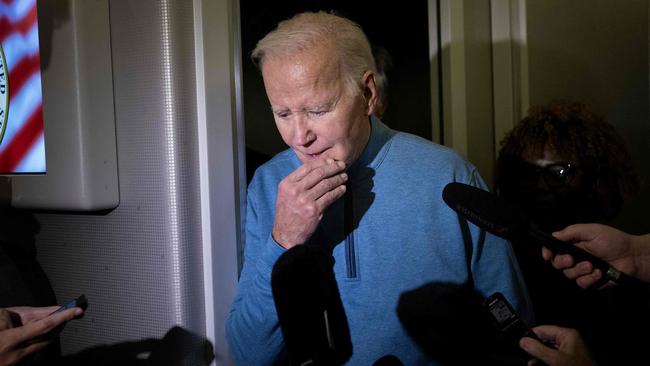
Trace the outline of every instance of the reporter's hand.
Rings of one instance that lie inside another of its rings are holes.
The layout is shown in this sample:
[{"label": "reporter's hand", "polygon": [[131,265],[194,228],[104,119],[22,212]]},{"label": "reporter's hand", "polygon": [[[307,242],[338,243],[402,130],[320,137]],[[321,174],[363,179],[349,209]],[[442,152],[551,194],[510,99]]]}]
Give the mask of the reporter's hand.
[{"label": "reporter's hand", "polygon": [[304,243],[313,234],[322,218],[324,210],[342,196],[346,190],[345,183],[348,177],[345,171],[345,163],[328,159],[324,161],[318,161],[306,163],[287,176],[279,184],[276,202],[276,210],[272,233],[274,240],[287,249]]},{"label": "reporter's hand", "polygon": [[[629,275],[636,276],[636,268],[629,235],[609,226],[597,224],[579,224],[569,226],[563,230],[553,233],[553,236],[560,240],[569,242],[604,260],[617,269]],[[575,281],[581,288],[588,288],[599,282],[603,275],[599,269],[595,269],[591,262],[585,261],[576,263],[570,254],[555,254],[547,248],[542,248],[542,255],[545,260],[550,261],[555,268],[563,271],[566,277]]]},{"label": "reporter's hand", "polygon": [[49,333],[58,326],[70,320],[83,314],[83,310],[79,308],[70,309],[51,315],[50,314],[59,308],[59,306],[54,306],[50,307],[15,307],[0,309],[0,366],[16,365],[22,358],[43,348],[50,342]]},{"label": "reporter's hand", "polygon": [[[535,333],[542,341],[554,344],[556,348],[549,347],[539,341],[529,337],[522,337],[519,342],[520,347],[535,358],[544,362],[550,366],[591,366],[596,364],[593,358],[579,334],[575,329],[564,328],[555,326],[544,325],[535,327],[532,329]],[[530,360],[529,365],[535,364],[535,360]]]}]

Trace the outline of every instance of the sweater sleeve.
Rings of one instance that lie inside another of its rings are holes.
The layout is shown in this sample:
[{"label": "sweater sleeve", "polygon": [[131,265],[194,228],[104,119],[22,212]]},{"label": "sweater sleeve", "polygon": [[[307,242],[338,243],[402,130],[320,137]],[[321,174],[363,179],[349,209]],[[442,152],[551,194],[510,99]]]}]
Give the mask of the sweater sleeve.
[{"label": "sweater sleeve", "polygon": [[[518,313],[530,326],[534,325],[534,314],[523,276],[510,243],[481,229],[469,223],[473,249],[471,263],[472,276],[475,287],[483,296],[487,297],[496,292],[501,292],[513,306]],[[486,185],[475,170],[469,183],[483,189],[487,189]]]},{"label": "sweater sleeve", "polygon": [[249,191],[246,215],[246,231],[243,268],[240,277],[239,283],[226,324],[226,334],[231,353],[238,365],[271,365],[276,363],[283,352],[284,346],[283,339],[274,303],[271,286],[271,273],[273,265],[279,256],[286,250],[275,242],[270,233],[265,227],[269,224],[264,222],[271,213],[265,212],[259,213],[255,203],[255,193]]}]

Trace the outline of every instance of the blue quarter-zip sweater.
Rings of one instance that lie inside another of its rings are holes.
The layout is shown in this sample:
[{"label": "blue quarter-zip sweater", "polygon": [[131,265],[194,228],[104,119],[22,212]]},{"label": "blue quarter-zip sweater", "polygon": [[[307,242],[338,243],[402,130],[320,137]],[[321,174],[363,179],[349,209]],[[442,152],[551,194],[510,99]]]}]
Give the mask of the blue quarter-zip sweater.
[{"label": "blue quarter-zip sweater", "polygon": [[[413,135],[392,130],[373,117],[371,137],[364,151],[348,171],[349,181],[346,196],[328,208],[315,235],[315,241],[333,246],[334,270],[350,329],[353,351],[349,365],[371,365],[383,355],[394,354],[406,365],[427,365],[427,358],[405,332],[396,314],[396,308],[400,294],[430,282],[472,283],[481,294],[487,296],[497,291],[502,292],[524,318],[532,321],[532,312],[523,280],[509,243],[469,224],[469,235],[463,233],[464,221],[442,201],[441,193],[447,183],[457,181],[485,188],[485,184],[474,167],[452,150]],[[272,266],[285,249],[275,242],[271,236],[278,183],[302,164],[289,148],[258,169],[248,189],[244,264],[235,298],[225,327],[230,350],[238,365],[273,365],[285,357],[282,335],[273,300],[270,281]],[[353,232],[345,236],[346,227]]]}]

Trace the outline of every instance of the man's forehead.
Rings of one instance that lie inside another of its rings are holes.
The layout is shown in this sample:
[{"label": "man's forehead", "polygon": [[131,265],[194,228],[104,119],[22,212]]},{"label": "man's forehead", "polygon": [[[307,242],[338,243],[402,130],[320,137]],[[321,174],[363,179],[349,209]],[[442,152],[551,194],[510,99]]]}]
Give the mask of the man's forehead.
[{"label": "man's forehead", "polygon": [[321,107],[329,105],[335,102],[343,92],[343,83],[338,73],[329,72],[315,68],[311,68],[309,64],[295,64],[290,67],[286,64],[279,63],[275,64],[269,63],[264,71],[264,82],[268,97],[274,109],[277,107],[287,107],[280,104],[294,104],[299,103],[303,107]]},{"label": "man's forehead", "polygon": [[326,46],[317,46],[306,49],[298,50],[288,53],[269,54],[265,59],[262,65],[262,73],[265,74],[265,70],[269,67],[287,72],[302,73],[306,74],[313,73],[321,73],[329,69],[338,69],[339,65],[338,57],[336,57],[336,49]]}]

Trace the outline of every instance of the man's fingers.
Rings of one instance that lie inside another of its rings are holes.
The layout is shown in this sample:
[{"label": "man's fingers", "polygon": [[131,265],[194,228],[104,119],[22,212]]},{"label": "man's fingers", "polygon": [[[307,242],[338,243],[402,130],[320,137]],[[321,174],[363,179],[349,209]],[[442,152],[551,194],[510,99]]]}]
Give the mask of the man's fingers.
[{"label": "man's fingers", "polygon": [[293,182],[298,182],[300,181],[315,168],[322,165],[326,164],[326,162],[322,160],[319,160],[312,163],[303,164],[295,170],[288,175],[287,176],[288,179]]},{"label": "man's fingers", "polygon": [[47,316],[59,308],[58,304],[57,306],[41,307],[14,307],[10,308],[11,311],[19,315],[21,319],[23,325],[27,324],[32,322],[43,318]]},{"label": "man's fingers", "polygon": [[348,174],[344,172],[339,174],[322,180],[311,189],[308,194],[308,199],[317,200],[327,193],[335,189],[340,186],[345,184],[348,179]]},{"label": "man's fingers", "polygon": [[558,351],[544,345],[540,342],[532,338],[528,337],[522,337],[519,342],[520,347],[528,353],[536,358],[541,360],[545,362],[546,364],[553,365],[558,355]]},{"label": "man's fingers", "polygon": [[600,281],[602,277],[602,272],[598,269],[596,269],[592,272],[577,278],[576,283],[582,288],[587,288],[592,287],[592,286]]},{"label": "man's fingers", "polygon": [[594,269],[592,263],[587,261],[583,261],[578,263],[574,266],[569,267],[563,270],[565,276],[571,279],[576,279],[580,277],[589,275],[593,273]]},{"label": "man's fingers", "polygon": [[[305,164],[292,173],[295,176],[285,178],[280,184],[279,189],[286,197],[300,202],[304,205],[317,200],[326,193],[345,183],[349,177],[345,171],[345,163],[329,159],[325,162],[320,164],[313,163]],[[300,179],[296,178],[303,177]]]},{"label": "man's fingers", "polygon": [[299,183],[304,190],[310,190],[324,180],[338,175],[344,171],[345,167],[345,163],[338,161],[332,161],[332,163],[328,163],[314,168],[301,179]]},{"label": "man's fingers", "polygon": [[32,322],[20,327],[10,330],[16,333],[16,338],[18,342],[25,342],[40,336],[44,335],[63,323],[72,319],[82,314],[84,312],[79,308],[75,308],[71,309],[68,309],[59,313],[54,314],[47,316],[42,319]]},{"label": "man's fingers", "polygon": [[552,252],[545,248],[542,248],[542,255],[546,260],[550,260],[554,268],[561,270],[568,279],[575,280],[577,285],[583,288],[588,288],[599,282],[602,276],[602,274],[600,270],[594,268],[592,263],[588,261],[583,261],[575,264],[571,255],[567,254],[553,256]]},{"label": "man's fingers", "polygon": [[532,330],[537,336],[545,342],[557,343],[557,337],[559,333],[563,332],[565,328],[553,325],[541,325],[533,327]]},{"label": "man's fingers", "polygon": [[50,342],[48,338],[43,340],[29,344],[25,347],[20,348],[15,351],[15,362],[19,361],[26,356],[36,352],[46,347]]},{"label": "man's fingers", "polygon": [[347,189],[345,185],[340,185],[334,189],[327,192],[318,199],[317,202],[321,212],[335,201],[344,195]]},{"label": "man's fingers", "polygon": [[551,261],[553,259],[554,255],[554,253],[549,249],[545,247],[542,247],[542,255],[543,259],[547,261]]},{"label": "man's fingers", "polygon": [[560,240],[565,241],[575,241],[593,240],[593,233],[596,227],[594,224],[575,224],[569,226],[562,230],[552,233],[552,236]]},{"label": "man's fingers", "polygon": [[9,329],[13,327],[13,323],[12,321],[10,312],[4,309],[0,309],[0,330],[2,330]]},{"label": "man's fingers", "polygon": [[302,165],[294,171],[287,176],[287,180],[288,179],[293,182],[297,182],[300,181],[306,176],[314,169],[327,164],[331,164],[332,159],[325,160],[319,160],[311,162],[306,163]]},{"label": "man's fingers", "polygon": [[22,358],[43,348],[49,344],[50,340],[37,335],[33,337],[25,338],[24,328],[28,326],[21,326],[3,331],[1,336],[3,339],[2,344],[2,348],[0,351],[0,364],[5,365],[13,365],[19,362]]},{"label": "man's fingers", "polygon": [[552,261],[553,267],[554,267],[561,270],[573,267],[574,263],[574,261],[571,255],[567,254],[559,254],[554,257]]}]

